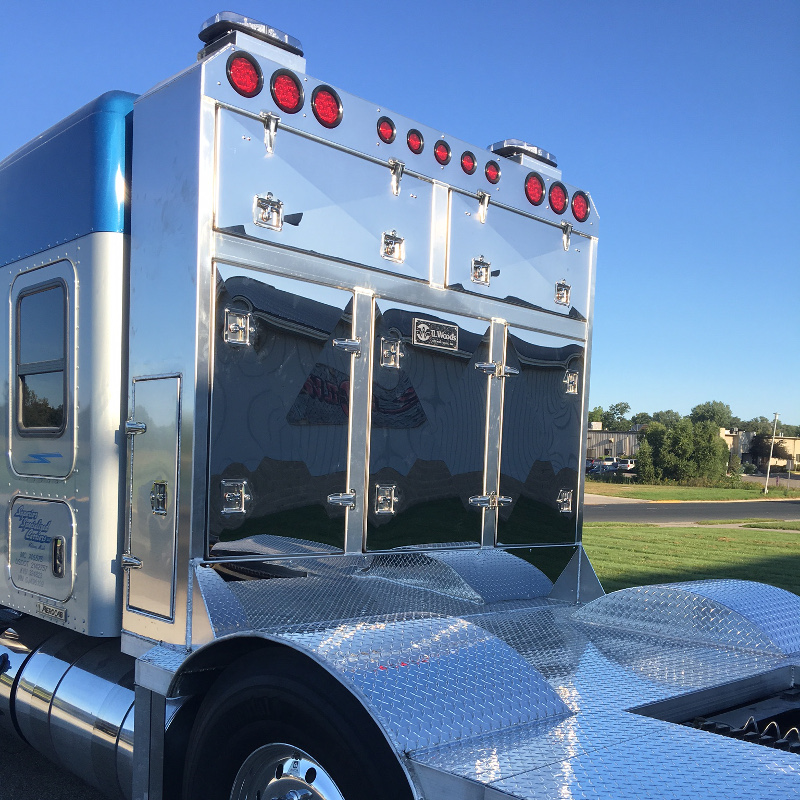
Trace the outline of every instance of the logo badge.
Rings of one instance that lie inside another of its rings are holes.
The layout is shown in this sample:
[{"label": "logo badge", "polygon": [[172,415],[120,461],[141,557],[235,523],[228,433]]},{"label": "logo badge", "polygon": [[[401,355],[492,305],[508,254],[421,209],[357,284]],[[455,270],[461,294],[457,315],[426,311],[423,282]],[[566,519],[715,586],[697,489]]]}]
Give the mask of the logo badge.
[{"label": "logo badge", "polygon": [[41,602],[37,602],[37,610],[39,613],[58,621],[62,622],[66,622],[66,610],[62,608]]},{"label": "logo badge", "polygon": [[458,350],[458,326],[435,321],[413,318],[413,344],[448,350]]}]

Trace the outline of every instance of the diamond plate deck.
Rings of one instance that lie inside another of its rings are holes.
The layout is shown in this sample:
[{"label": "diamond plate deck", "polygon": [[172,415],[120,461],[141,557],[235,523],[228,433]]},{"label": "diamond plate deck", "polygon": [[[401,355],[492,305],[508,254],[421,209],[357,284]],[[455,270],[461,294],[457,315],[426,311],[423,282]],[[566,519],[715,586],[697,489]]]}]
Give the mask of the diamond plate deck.
[{"label": "diamond plate deck", "polygon": [[213,602],[208,611],[217,636],[231,631],[231,608],[237,608],[235,628],[249,627],[310,653],[341,678],[367,706],[407,764],[426,800],[509,796],[523,800],[574,798],[634,799],[726,798],[743,795],[800,797],[800,759],[795,755],[634,714],[627,709],[757,676],[788,665],[800,665],[800,598],[772,587],[740,581],[715,581],[624,590],[579,607],[547,598],[553,584],[535,568],[506,552],[485,553],[386,554],[333,559],[298,559],[282,562],[307,576],[223,583],[208,577],[200,583]]}]

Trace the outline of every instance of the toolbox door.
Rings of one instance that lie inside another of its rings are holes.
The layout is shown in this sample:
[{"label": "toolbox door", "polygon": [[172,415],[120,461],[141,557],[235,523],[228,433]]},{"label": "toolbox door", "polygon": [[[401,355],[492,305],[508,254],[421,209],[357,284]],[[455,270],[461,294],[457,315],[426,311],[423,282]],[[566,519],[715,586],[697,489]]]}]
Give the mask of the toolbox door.
[{"label": "toolbox door", "polygon": [[178,471],[181,379],[176,377],[133,380],[133,405],[135,421],[144,427],[139,434],[132,436],[131,488],[131,513],[129,547],[123,565],[127,567],[128,579],[127,608],[171,620],[174,616],[174,605],[178,503]]},{"label": "toolbox door", "polygon": [[583,392],[583,347],[543,335],[509,326],[506,347],[506,366],[520,372],[504,377],[504,393],[499,495],[511,498],[511,504],[498,508],[498,543],[505,545],[574,542],[576,535],[578,472],[583,460],[583,443],[581,439],[581,400]]},{"label": "toolbox door", "polygon": [[473,545],[480,544],[482,519],[479,507],[470,504],[470,497],[481,495],[483,487],[487,390],[487,374],[476,369],[476,363],[488,361],[489,323],[379,299],[377,303],[373,355],[371,430],[367,495],[367,550],[379,550],[446,543]]},{"label": "toolbox door", "polygon": [[209,465],[209,517],[210,555],[220,557],[253,553],[269,555],[341,552],[344,546],[347,465],[351,358],[353,293],[264,273],[218,265]]}]

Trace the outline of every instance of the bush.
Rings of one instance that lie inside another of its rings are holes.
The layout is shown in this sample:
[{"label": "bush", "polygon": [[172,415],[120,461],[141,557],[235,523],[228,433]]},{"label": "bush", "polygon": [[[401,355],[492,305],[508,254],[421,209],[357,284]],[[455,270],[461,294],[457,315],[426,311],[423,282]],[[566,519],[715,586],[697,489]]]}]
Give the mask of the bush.
[{"label": "bush", "polygon": [[758,471],[756,465],[748,462],[742,465],[742,470],[743,474],[749,475],[753,475]]}]

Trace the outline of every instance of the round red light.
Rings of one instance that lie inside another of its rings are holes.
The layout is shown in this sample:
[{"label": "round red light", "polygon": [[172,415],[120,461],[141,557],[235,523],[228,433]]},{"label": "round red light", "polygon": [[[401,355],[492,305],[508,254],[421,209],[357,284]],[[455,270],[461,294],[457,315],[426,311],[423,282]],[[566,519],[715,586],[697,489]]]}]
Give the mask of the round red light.
[{"label": "round red light", "polygon": [[248,55],[237,52],[231,55],[227,62],[227,76],[232,87],[241,95],[247,97],[255,97],[263,87],[263,75],[257,62]]},{"label": "round red light", "polygon": [[395,141],[396,133],[396,129],[392,120],[387,117],[382,117],[378,120],[377,129],[378,135],[382,142],[389,144]]},{"label": "round red light", "polygon": [[277,106],[286,113],[296,113],[302,108],[304,100],[303,90],[298,78],[291,72],[287,70],[278,70],[273,75],[271,81],[271,94]]},{"label": "round red light", "polygon": [[568,194],[564,185],[558,182],[554,182],[551,186],[549,192],[549,201],[552,211],[558,214],[563,214],[567,208]]},{"label": "round red light", "polygon": [[419,154],[423,151],[424,145],[424,139],[420,131],[411,128],[407,135],[407,143],[410,150],[415,154]]},{"label": "round red light", "polygon": [[525,194],[530,203],[536,206],[540,205],[544,201],[545,191],[544,181],[538,173],[533,172],[528,174],[525,181]]},{"label": "round red light", "polygon": [[340,123],[343,115],[342,103],[337,93],[330,86],[318,86],[312,94],[311,106],[315,116],[322,125],[328,128],[334,128]]},{"label": "round red light", "polygon": [[571,204],[573,215],[577,221],[582,223],[587,220],[590,212],[590,205],[588,197],[583,191],[577,191],[573,196]]},{"label": "round red light", "polygon": [[461,167],[466,174],[472,174],[476,171],[477,162],[473,153],[469,151],[465,151],[461,156]]},{"label": "round red light", "polygon": [[444,140],[438,140],[434,147],[434,155],[438,163],[442,165],[445,165],[449,163],[451,158],[451,148]]},{"label": "round red light", "polygon": [[490,161],[486,163],[485,171],[485,175],[488,181],[492,184],[497,184],[499,181],[501,172],[498,164],[494,161]]}]

